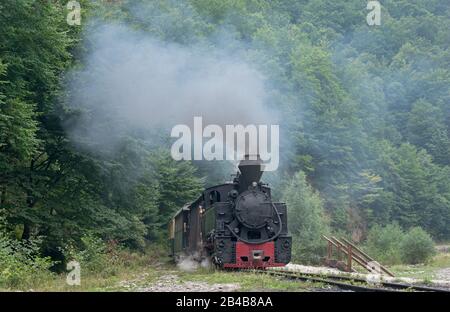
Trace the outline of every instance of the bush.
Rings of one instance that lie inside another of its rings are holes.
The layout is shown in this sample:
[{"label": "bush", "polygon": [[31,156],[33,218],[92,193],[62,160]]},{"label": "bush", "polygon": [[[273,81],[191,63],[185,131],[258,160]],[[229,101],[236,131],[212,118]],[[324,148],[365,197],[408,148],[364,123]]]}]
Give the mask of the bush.
[{"label": "bush", "polygon": [[378,261],[382,263],[391,264],[397,264],[401,263],[400,246],[404,236],[404,232],[398,224],[394,223],[395,224],[389,224],[383,227],[378,225],[373,226],[369,231],[365,248],[370,256],[374,257]]},{"label": "bush", "polygon": [[435,252],[434,243],[430,235],[423,230],[423,229],[419,227],[415,227],[410,229],[403,239],[400,246],[401,252],[401,258],[404,263],[412,264],[423,263],[427,262],[430,258],[434,256]]},{"label": "bush", "polygon": [[326,250],[326,241],[322,239],[322,235],[327,234],[329,230],[327,221],[324,214],[323,202],[318,192],[314,191],[310,185],[306,181],[306,175],[302,172],[298,172],[288,184],[283,193],[283,198],[287,205],[288,209],[288,227],[293,237],[292,250],[293,260],[308,263],[319,263]]},{"label": "bush", "polygon": [[411,228],[406,234],[398,224],[394,223],[382,227],[378,225],[373,226],[369,232],[365,248],[369,255],[373,256],[376,260],[386,264],[398,264],[402,263],[409,264],[413,264],[422,263],[428,261],[435,253],[433,241],[429,234],[419,227]]},{"label": "bush", "polygon": [[110,260],[114,260],[108,257],[107,252],[107,244],[101,239],[92,234],[86,234],[81,237],[81,244],[77,244],[71,243],[67,244],[63,249],[63,253],[67,262],[72,261],[76,261],[80,263],[81,270],[91,272],[101,272],[105,271],[108,267]]},{"label": "bush", "polygon": [[[66,261],[76,261],[80,263],[81,271],[89,273],[98,274],[104,276],[116,275],[120,268],[130,268],[148,265],[155,261],[155,258],[142,253],[129,250],[125,248],[116,241],[112,240],[106,242],[92,234],[87,234],[81,237],[81,244],[69,244],[62,250]],[[153,255],[167,254],[167,251],[163,252],[159,246],[153,244],[151,251]]]},{"label": "bush", "polygon": [[21,241],[16,239],[10,238],[5,234],[0,232],[0,287],[4,288],[21,288],[25,289],[34,287],[38,282],[46,279],[50,279],[54,276],[48,269],[55,264],[49,257],[40,257],[40,248],[39,248],[41,240],[36,238],[25,241]]}]

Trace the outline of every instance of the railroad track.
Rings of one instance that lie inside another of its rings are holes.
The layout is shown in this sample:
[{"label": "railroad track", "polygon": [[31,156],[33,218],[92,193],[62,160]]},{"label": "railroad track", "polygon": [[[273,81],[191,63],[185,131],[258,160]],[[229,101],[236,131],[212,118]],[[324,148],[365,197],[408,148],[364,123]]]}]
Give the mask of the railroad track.
[{"label": "railroad track", "polygon": [[405,291],[428,292],[445,292],[450,293],[450,289],[445,289],[432,287],[409,284],[380,281],[379,283],[373,284],[369,283],[366,279],[354,277],[333,275],[321,275],[310,273],[303,273],[292,271],[259,270],[252,270],[254,272],[271,275],[293,280],[298,280],[326,284],[338,287],[339,289],[357,292],[394,292]]}]

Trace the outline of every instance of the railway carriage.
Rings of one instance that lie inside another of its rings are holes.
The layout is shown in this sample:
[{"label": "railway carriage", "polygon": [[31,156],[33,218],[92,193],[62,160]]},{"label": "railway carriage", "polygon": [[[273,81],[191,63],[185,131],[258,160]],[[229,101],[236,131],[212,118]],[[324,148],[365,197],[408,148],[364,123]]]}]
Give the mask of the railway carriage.
[{"label": "railway carriage", "polygon": [[171,254],[176,261],[185,256],[191,256],[200,261],[209,258],[217,266],[221,268],[261,268],[283,266],[291,260],[291,236],[288,231],[287,222],[287,209],[285,203],[272,202],[270,186],[260,181],[262,174],[262,164],[260,159],[252,160],[247,156],[239,163],[239,171],[233,181],[205,189],[197,200],[182,207],[171,220],[169,227],[169,232],[171,247]]}]

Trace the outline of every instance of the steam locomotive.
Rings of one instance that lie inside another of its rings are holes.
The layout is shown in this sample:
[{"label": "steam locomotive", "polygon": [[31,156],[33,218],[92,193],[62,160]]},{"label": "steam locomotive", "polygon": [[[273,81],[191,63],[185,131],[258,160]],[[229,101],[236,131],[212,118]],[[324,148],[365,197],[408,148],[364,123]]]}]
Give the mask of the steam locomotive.
[{"label": "steam locomotive", "polygon": [[233,181],[205,189],[197,200],[182,207],[169,222],[169,235],[171,247],[171,255],[176,262],[185,256],[192,256],[199,261],[210,259],[215,266],[221,268],[261,268],[283,266],[290,262],[292,238],[288,231],[287,222],[287,208],[285,203],[272,202],[270,186],[260,181],[262,174],[262,162],[258,156],[254,161],[247,154],[239,164],[239,170]]}]

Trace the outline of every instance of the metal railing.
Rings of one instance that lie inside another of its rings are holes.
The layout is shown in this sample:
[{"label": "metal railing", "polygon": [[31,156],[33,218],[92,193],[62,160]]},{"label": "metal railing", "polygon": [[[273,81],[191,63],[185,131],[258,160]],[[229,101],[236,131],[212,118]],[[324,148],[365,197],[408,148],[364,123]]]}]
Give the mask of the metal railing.
[{"label": "metal railing", "polygon": [[[370,272],[376,274],[385,274],[394,277],[394,274],[385,267],[364,252],[354,244],[345,238],[338,239],[334,236],[328,237],[323,235],[323,238],[328,242],[327,255],[324,263],[329,266],[334,267],[347,272],[356,272],[352,266],[353,262],[355,262]],[[336,258],[332,258],[335,254]]]}]

